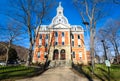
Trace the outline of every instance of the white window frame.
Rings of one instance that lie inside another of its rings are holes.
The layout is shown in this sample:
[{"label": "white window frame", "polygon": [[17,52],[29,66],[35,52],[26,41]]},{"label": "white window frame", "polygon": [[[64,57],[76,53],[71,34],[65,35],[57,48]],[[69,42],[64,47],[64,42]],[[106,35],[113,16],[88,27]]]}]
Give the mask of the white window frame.
[{"label": "white window frame", "polygon": [[79,57],[82,58],[82,52],[79,52]]},{"label": "white window frame", "polygon": [[62,38],[62,42],[65,42],[65,38],[63,36]]},{"label": "white window frame", "polygon": [[37,58],[40,58],[41,54],[41,52],[38,52],[37,54]]},{"label": "white window frame", "polygon": [[39,45],[42,45],[42,39],[39,39]]}]

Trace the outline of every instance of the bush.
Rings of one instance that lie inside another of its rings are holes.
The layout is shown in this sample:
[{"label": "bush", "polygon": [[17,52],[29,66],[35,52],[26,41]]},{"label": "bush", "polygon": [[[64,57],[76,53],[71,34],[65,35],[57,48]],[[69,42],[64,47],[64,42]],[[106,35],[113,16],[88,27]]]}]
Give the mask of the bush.
[{"label": "bush", "polygon": [[17,60],[18,58],[16,50],[13,48],[9,48],[8,56],[8,60]]}]

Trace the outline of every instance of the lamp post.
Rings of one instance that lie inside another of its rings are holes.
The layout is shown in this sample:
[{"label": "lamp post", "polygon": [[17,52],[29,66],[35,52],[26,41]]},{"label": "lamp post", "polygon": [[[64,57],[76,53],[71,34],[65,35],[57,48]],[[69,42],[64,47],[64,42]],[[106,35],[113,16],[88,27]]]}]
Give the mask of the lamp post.
[{"label": "lamp post", "polygon": [[105,60],[108,60],[106,50],[105,43],[104,42],[106,41],[102,40],[101,41],[103,45],[105,56]]},{"label": "lamp post", "polygon": [[107,49],[109,48],[105,46],[105,41],[103,40],[100,41],[104,44],[103,45],[105,56],[105,63],[108,68],[108,78],[109,76],[108,81],[110,81],[110,63],[108,59],[106,49]]}]

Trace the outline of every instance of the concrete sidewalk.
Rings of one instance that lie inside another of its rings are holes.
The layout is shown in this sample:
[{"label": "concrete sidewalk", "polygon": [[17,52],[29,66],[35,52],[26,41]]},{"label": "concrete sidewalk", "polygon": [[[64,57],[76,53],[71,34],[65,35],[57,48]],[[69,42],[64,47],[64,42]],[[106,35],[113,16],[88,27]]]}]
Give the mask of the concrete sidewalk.
[{"label": "concrete sidewalk", "polygon": [[[18,80],[16,81],[92,81],[87,79],[87,78],[79,76],[73,72],[73,71],[68,68],[60,67],[56,68],[50,69],[43,73],[43,74],[36,77],[29,78]],[[95,81],[100,81],[98,80],[92,80]]]}]

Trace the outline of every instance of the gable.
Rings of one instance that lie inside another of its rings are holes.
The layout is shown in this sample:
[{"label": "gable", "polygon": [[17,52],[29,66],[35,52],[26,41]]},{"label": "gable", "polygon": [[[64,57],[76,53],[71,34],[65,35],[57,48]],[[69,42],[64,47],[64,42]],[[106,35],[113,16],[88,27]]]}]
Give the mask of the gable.
[{"label": "gable", "polygon": [[70,28],[70,25],[63,24],[59,23],[59,24],[54,25],[50,28],[55,28],[59,29],[58,28],[62,29],[66,28],[64,29],[69,28]]}]

